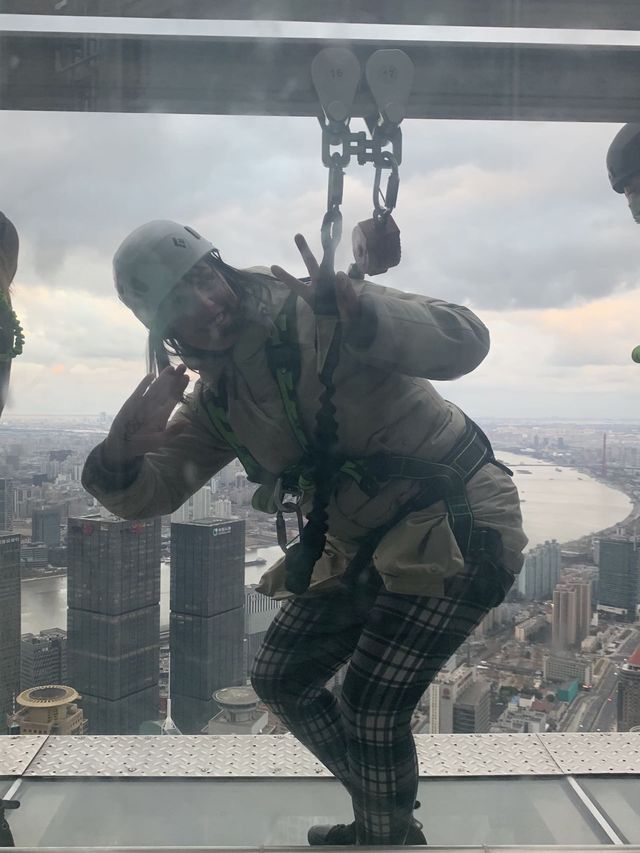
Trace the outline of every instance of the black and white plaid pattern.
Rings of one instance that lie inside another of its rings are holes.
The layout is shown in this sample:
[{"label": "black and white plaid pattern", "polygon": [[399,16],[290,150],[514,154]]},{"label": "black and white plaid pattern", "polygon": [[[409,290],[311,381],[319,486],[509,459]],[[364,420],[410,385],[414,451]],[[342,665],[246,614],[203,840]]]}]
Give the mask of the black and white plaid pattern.
[{"label": "black and white plaid pattern", "polygon": [[[446,581],[445,597],[439,598],[388,593],[377,578],[363,592],[343,589],[324,594],[304,594],[285,604],[272,624],[253,665],[252,684],[260,697],[347,788],[352,798],[359,844],[402,844],[412,817],[418,782],[417,761],[410,725],[413,710],[436,674],[492,607],[502,601],[514,578],[498,566],[467,564],[463,573]],[[348,660],[348,666],[340,702],[323,685]]]}]

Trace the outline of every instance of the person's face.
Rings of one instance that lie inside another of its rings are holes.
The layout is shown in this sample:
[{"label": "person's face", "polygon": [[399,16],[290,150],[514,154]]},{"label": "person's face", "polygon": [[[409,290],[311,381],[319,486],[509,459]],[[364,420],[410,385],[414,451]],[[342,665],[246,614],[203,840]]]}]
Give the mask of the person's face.
[{"label": "person's face", "polygon": [[237,298],[223,276],[204,260],[199,262],[185,275],[168,297],[170,313],[173,319],[166,333],[168,337],[174,337],[180,342],[194,348],[217,351],[228,349],[237,341],[242,327]]}]

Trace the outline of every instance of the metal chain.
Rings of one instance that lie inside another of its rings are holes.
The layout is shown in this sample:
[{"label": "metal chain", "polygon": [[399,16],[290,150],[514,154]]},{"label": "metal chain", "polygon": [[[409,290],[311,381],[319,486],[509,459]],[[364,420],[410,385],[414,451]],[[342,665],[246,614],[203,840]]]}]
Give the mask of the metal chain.
[{"label": "metal chain", "polygon": [[[354,156],[361,166],[371,162],[375,168],[373,192],[373,218],[378,222],[385,222],[397,204],[399,185],[399,165],[402,159],[402,136],[400,127],[394,127],[391,132],[385,131],[379,126],[369,123],[370,137],[363,131],[351,132],[348,121],[340,126],[319,118],[322,129],[322,160],[329,170],[327,200],[327,212],[338,210],[343,201],[344,170]],[[381,188],[383,171],[390,171],[384,195]],[[340,150],[331,152],[332,147],[340,146]]]}]

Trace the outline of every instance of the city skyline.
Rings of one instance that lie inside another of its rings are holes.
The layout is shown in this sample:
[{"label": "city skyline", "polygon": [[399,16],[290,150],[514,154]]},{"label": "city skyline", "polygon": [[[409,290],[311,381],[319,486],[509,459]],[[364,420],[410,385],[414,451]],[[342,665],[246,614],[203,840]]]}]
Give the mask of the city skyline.
[{"label": "city skyline", "polygon": [[[602,475],[602,432],[598,426],[539,424],[517,427],[509,421],[495,421],[489,431],[500,457],[509,458],[508,448],[540,454],[538,460],[521,456],[514,473],[530,523],[525,525],[533,537],[518,587],[521,594],[490,613],[459,658],[454,705],[445,697],[432,725],[427,694],[414,718],[414,730],[495,731],[608,730],[615,726],[614,701],[617,675],[613,671],[640,641],[636,628],[605,607],[599,625],[590,624],[585,638],[586,617],[570,606],[554,621],[551,602],[555,585],[568,589],[591,588],[592,610],[598,600],[598,572],[607,583],[613,567],[604,565],[588,534],[568,545],[568,541],[587,531],[588,494],[601,494],[614,538],[631,503],[611,486],[639,499],[640,430],[618,426],[609,431],[606,485],[584,475],[585,468]],[[244,682],[256,649],[278,608],[276,603],[256,593],[255,584],[274,553],[246,551],[238,540],[233,563],[209,574],[207,568],[214,558],[205,546],[213,529],[233,527],[242,516],[249,550],[275,542],[271,523],[250,509],[251,488],[236,462],[217,474],[174,518],[172,537],[169,517],[164,518],[161,545],[165,591],[159,595],[168,611],[161,628],[161,697],[165,697],[168,674],[168,646],[175,652],[170,671],[174,685],[172,715],[182,733],[202,730],[216,710],[208,695],[225,682]],[[83,461],[98,437],[72,427],[67,431],[16,430],[13,440],[0,448],[0,471],[11,483],[13,527],[22,535],[21,556],[26,610],[33,614],[38,584],[52,584],[50,604],[38,623],[23,623],[22,631],[33,635],[22,645],[35,659],[25,661],[24,676],[56,681],[61,656],[48,649],[50,631],[35,639],[42,629],[65,626],[64,618],[53,617],[55,602],[66,603],[64,570],[32,562],[30,535],[36,532],[52,542],[44,551],[64,565],[65,543],[57,544],[57,519],[64,528],[66,513],[83,516],[94,512],[79,481]],[[191,676],[201,672],[207,646],[225,648],[225,665],[235,659],[242,667],[188,693]],[[238,614],[237,625],[214,638],[218,611]],[[173,624],[181,623],[181,635],[169,632],[169,575],[174,577]],[[210,516],[224,506],[230,518],[194,524],[196,515]],[[552,525],[557,518],[580,522],[577,528],[556,529]],[[184,725],[185,710],[195,702],[198,719]],[[219,547],[229,534],[216,537],[216,563],[225,561]],[[69,674],[68,683],[83,695],[92,695]],[[235,589],[232,612],[219,593],[229,594]],[[551,509],[536,523],[535,506]],[[601,529],[605,521],[595,515],[592,528]],[[92,717],[90,708],[85,712],[91,732]],[[166,563],[173,550],[174,570]],[[187,624],[193,628],[192,637],[182,630]],[[624,498],[615,510],[611,500]],[[157,720],[164,713],[161,699]],[[242,552],[248,565],[242,570]],[[579,469],[569,470],[568,461]]]}]

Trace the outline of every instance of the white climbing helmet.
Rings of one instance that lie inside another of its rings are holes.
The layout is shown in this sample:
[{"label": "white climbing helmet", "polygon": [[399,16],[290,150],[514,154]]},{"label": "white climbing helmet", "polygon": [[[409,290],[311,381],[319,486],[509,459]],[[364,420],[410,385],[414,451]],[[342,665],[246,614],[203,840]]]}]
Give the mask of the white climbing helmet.
[{"label": "white climbing helmet", "polygon": [[[158,310],[162,302],[187,272],[200,260],[214,250],[214,246],[190,227],[166,220],[156,220],[147,223],[134,230],[122,243],[116,252],[113,261],[114,279],[119,298],[149,330],[160,325],[164,319],[159,317]],[[157,327],[154,331],[163,331]]]}]

